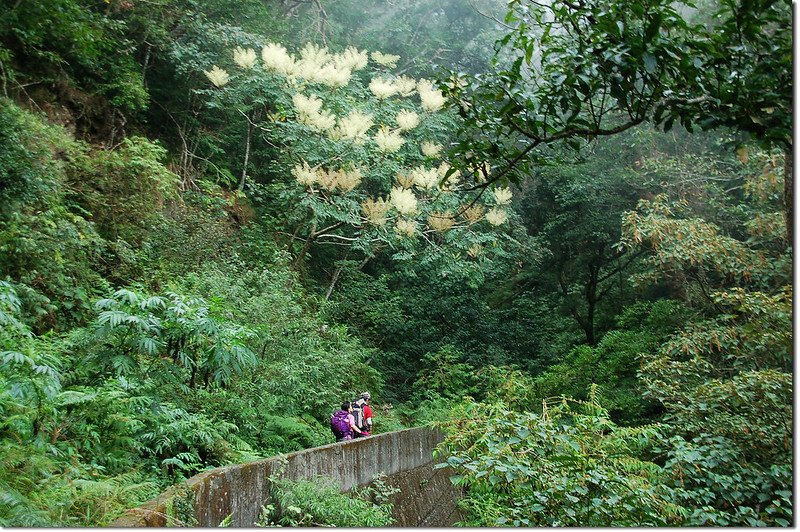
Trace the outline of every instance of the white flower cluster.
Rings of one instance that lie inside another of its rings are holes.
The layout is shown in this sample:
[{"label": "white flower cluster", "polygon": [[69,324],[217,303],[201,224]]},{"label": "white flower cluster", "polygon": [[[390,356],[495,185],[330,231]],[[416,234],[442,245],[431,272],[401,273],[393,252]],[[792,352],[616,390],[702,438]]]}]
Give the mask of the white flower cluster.
[{"label": "white flower cluster", "polygon": [[512,198],[512,191],[507,187],[503,188],[497,188],[493,189],[493,193],[495,200],[496,205],[499,206],[505,205],[510,203]]},{"label": "white flower cluster", "polygon": [[439,180],[438,172],[434,169],[427,169],[421,166],[415,168],[410,172],[410,176],[417,187],[428,190],[432,189],[438,184]]},{"label": "white flower cluster", "polygon": [[303,186],[310,187],[314,185],[318,180],[319,176],[317,167],[311,168],[304,160],[301,165],[297,165],[293,168],[292,173],[296,180]]},{"label": "white flower cluster", "polygon": [[437,212],[433,212],[428,218],[428,225],[437,232],[444,232],[450,229],[455,224],[455,220],[450,211],[443,212],[445,213]]},{"label": "white flower cluster", "polygon": [[206,76],[211,82],[214,85],[219,88],[227,84],[229,80],[229,74],[224,70],[214,65],[210,71],[203,71]]},{"label": "white flower cluster", "polygon": [[393,79],[387,79],[380,77],[376,77],[372,79],[369,85],[369,89],[380,101],[391,97],[395,95],[399,95],[403,97],[407,97],[414,93],[417,87],[417,82],[412,78],[405,76],[400,76]]},{"label": "white flower cluster", "polygon": [[255,66],[257,59],[256,51],[252,49],[244,49],[237,46],[234,50],[233,54],[235,63],[242,68],[250,70]]},{"label": "white flower cluster", "polygon": [[325,170],[319,167],[310,167],[307,162],[303,161],[301,165],[297,165],[293,168],[292,173],[296,180],[302,185],[310,188],[316,184],[327,190],[331,191],[338,189],[343,192],[348,192],[352,190],[361,183],[363,176],[361,172],[358,168],[351,169]]},{"label": "white flower cluster", "polygon": [[482,219],[484,215],[484,209],[480,204],[475,204],[465,208],[462,213],[463,218],[471,225],[476,223]]},{"label": "white flower cluster", "polygon": [[397,62],[400,58],[400,55],[384,54],[378,51],[376,51],[371,53],[371,57],[373,61],[382,66],[391,68],[395,68]]},{"label": "white flower cluster", "polygon": [[424,156],[432,158],[437,157],[443,148],[441,144],[434,143],[427,141],[423,141],[420,146],[421,151]]},{"label": "white flower cluster", "polygon": [[300,59],[295,62],[301,69],[306,67],[306,65],[321,66],[328,64],[332,59],[326,47],[321,47],[313,43],[306,43],[300,51]]},{"label": "white flower cluster", "polygon": [[419,94],[422,106],[425,111],[433,113],[441,109],[446,101],[446,99],[443,95],[442,92],[434,88],[432,82],[425,79],[420,79],[417,84],[417,90]]},{"label": "white flower cluster", "polygon": [[366,67],[368,63],[368,54],[364,51],[360,51],[353,47],[348,47],[343,53],[332,55],[332,60],[335,66],[340,69],[346,69],[352,71],[357,71]]},{"label": "white flower cluster", "polygon": [[409,237],[413,236],[416,232],[416,223],[412,220],[407,220],[402,218],[398,219],[395,225],[395,229],[398,234],[401,238],[405,236]]},{"label": "white flower cluster", "polygon": [[375,200],[369,198],[360,204],[364,213],[369,223],[378,226],[383,226],[386,222],[386,216],[391,206],[389,202],[381,198]]},{"label": "white flower cluster", "polygon": [[416,89],[417,82],[413,78],[405,76],[399,76],[392,81],[397,89],[398,94],[404,97],[410,96]]},{"label": "white flower cluster", "polygon": [[289,77],[304,79],[314,83],[318,83],[333,87],[341,87],[347,85],[350,81],[352,74],[350,69],[343,69],[337,68],[326,48],[317,46],[308,42],[303,48],[300,53],[300,59],[294,62],[293,69]]},{"label": "white flower cluster", "polygon": [[337,189],[343,192],[348,192],[352,190],[361,183],[363,177],[359,169],[344,170],[340,168],[339,170],[317,171],[317,181],[321,187],[329,191],[333,191]]},{"label": "white flower cluster", "polygon": [[379,151],[386,153],[392,153],[396,152],[401,148],[405,141],[400,134],[399,131],[394,131],[383,127],[376,132],[374,139],[378,147]]},{"label": "white flower cluster", "polygon": [[420,118],[418,114],[412,111],[402,110],[397,113],[396,120],[398,125],[401,130],[406,131],[416,128],[420,122]]},{"label": "white flower cluster", "polygon": [[299,93],[293,95],[293,103],[297,112],[299,122],[319,131],[327,131],[334,127],[335,123],[335,117],[329,112],[322,109],[322,101],[318,98],[314,96],[308,97]]},{"label": "white flower cluster", "polygon": [[417,199],[412,190],[399,187],[393,187],[390,194],[390,200],[392,205],[399,213],[406,215],[411,215],[417,213]]},{"label": "white flower cluster", "polygon": [[414,184],[413,176],[409,174],[401,172],[397,172],[395,177],[398,184],[402,187],[408,189],[412,188]]},{"label": "white flower cluster", "polygon": [[276,43],[267,43],[262,49],[262,59],[266,68],[286,77],[290,80],[303,79],[310,82],[323,84],[334,88],[345,86],[350,82],[353,71],[364,68],[367,64],[368,58],[366,53],[351,47],[340,54],[330,54],[326,48],[307,43],[300,52],[300,57],[296,58],[287,52],[286,48]]},{"label": "white flower cluster", "polygon": [[357,168],[354,168],[349,170],[341,169],[335,172],[333,180],[335,187],[344,192],[348,192],[354,189],[362,182],[363,178],[361,171]]},{"label": "white flower cluster", "polygon": [[398,87],[391,81],[378,77],[371,79],[369,86],[370,91],[380,100],[386,99],[398,93]]},{"label": "white flower cluster", "polygon": [[267,43],[262,49],[261,53],[262,59],[266,68],[276,72],[284,76],[288,76],[292,75],[294,67],[294,58],[287,52],[286,48],[281,45],[274,43]]},{"label": "white flower cluster", "polygon": [[358,109],[350,112],[347,116],[340,118],[336,129],[332,131],[330,136],[335,140],[348,139],[352,140],[358,143],[362,142],[367,136],[367,132],[373,124],[373,119],[372,115],[361,113]]},{"label": "white flower cluster", "polygon": [[499,226],[506,222],[508,218],[506,211],[496,208],[492,208],[485,216],[486,220],[493,226]]}]

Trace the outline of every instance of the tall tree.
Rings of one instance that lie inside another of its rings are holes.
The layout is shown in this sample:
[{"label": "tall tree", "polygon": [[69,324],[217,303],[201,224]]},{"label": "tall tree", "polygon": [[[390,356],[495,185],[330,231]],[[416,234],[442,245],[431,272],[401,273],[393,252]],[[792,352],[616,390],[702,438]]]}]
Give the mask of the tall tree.
[{"label": "tall tree", "polygon": [[535,269],[523,272],[518,280],[516,292],[531,291],[558,294],[559,310],[572,317],[583,332],[587,343],[593,346],[612,323],[611,319],[634,294],[627,281],[628,271],[637,262],[638,254],[626,256],[615,247],[620,235],[619,220],[624,211],[634,208],[638,200],[659,187],[644,183],[639,169],[643,155],[640,144],[647,148],[646,138],[654,135],[643,131],[643,135],[625,135],[594,144],[582,160],[539,168],[523,185],[519,208],[529,232],[542,240],[550,255]]}]

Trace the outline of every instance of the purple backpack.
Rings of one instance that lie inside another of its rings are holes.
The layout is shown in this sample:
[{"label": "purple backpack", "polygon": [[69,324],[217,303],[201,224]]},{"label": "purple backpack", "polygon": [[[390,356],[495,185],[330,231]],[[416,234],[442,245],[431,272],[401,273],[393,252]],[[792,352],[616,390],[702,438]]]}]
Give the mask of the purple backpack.
[{"label": "purple backpack", "polygon": [[330,421],[331,429],[337,440],[344,438],[348,436],[352,436],[352,430],[349,425],[348,420],[349,413],[343,410],[339,410],[332,415]]}]

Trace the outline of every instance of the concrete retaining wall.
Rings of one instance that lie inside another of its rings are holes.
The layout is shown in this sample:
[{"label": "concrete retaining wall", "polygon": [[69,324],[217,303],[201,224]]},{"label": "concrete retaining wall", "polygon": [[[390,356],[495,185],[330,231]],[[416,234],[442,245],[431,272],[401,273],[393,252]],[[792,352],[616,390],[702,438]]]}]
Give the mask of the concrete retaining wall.
[{"label": "concrete retaining wall", "polygon": [[[316,476],[326,476],[338,481],[343,491],[369,484],[380,472],[387,475],[386,483],[400,488],[401,492],[391,497],[398,526],[450,526],[458,519],[455,504],[459,492],[450,485],[447,469],[433,469],[432,451],[442,438],[440,434],[425,428],[414,428],[305,450],[285,455],[286,468],[282,478],[297,479],[312,479]],[[218,468],[196,475],[182,484],[173,487],[149,502],[111,523],[111,527],[175,526],[175,522],[167,523],[168,504],[175,506],[175,500],[187,500],[199,527],[214,527],[231,514],[231,526],[251,527],[257,519],[261,508],[269,499],[269,477],[279,469],[281,460],[277,457],[248,463]]]}]

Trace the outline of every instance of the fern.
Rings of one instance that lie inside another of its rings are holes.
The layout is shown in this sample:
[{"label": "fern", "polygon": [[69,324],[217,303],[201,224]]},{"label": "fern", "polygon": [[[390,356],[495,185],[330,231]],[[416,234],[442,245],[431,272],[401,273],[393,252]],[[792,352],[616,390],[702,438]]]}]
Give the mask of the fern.
[{"label": "fern", "polygon": [[336,481],[323,477],[318,477],[313,480],[299,480],[295,481],[275,478],[271,479],[272,494],[275,505],[263,510],[258,524],[285,526],[302,526],[381,527],[390,526],[394,521],[391,515],[391,506],[387,504],[375,504],[363,498],[371,494],[367,491],[355,492],[351,494],[342,493]]},{"label": "fern", "polygon": [[91,525],[98,526],[104,526],[120,515],[126,508],[142,503],[158,494],[159,488],[157,484],[151,481],[144,481],[141,473],[136,470],[103,480],[76,479],[74,482],[75,490],[69,513],[80,517],[76,525],[81,526]]}]

